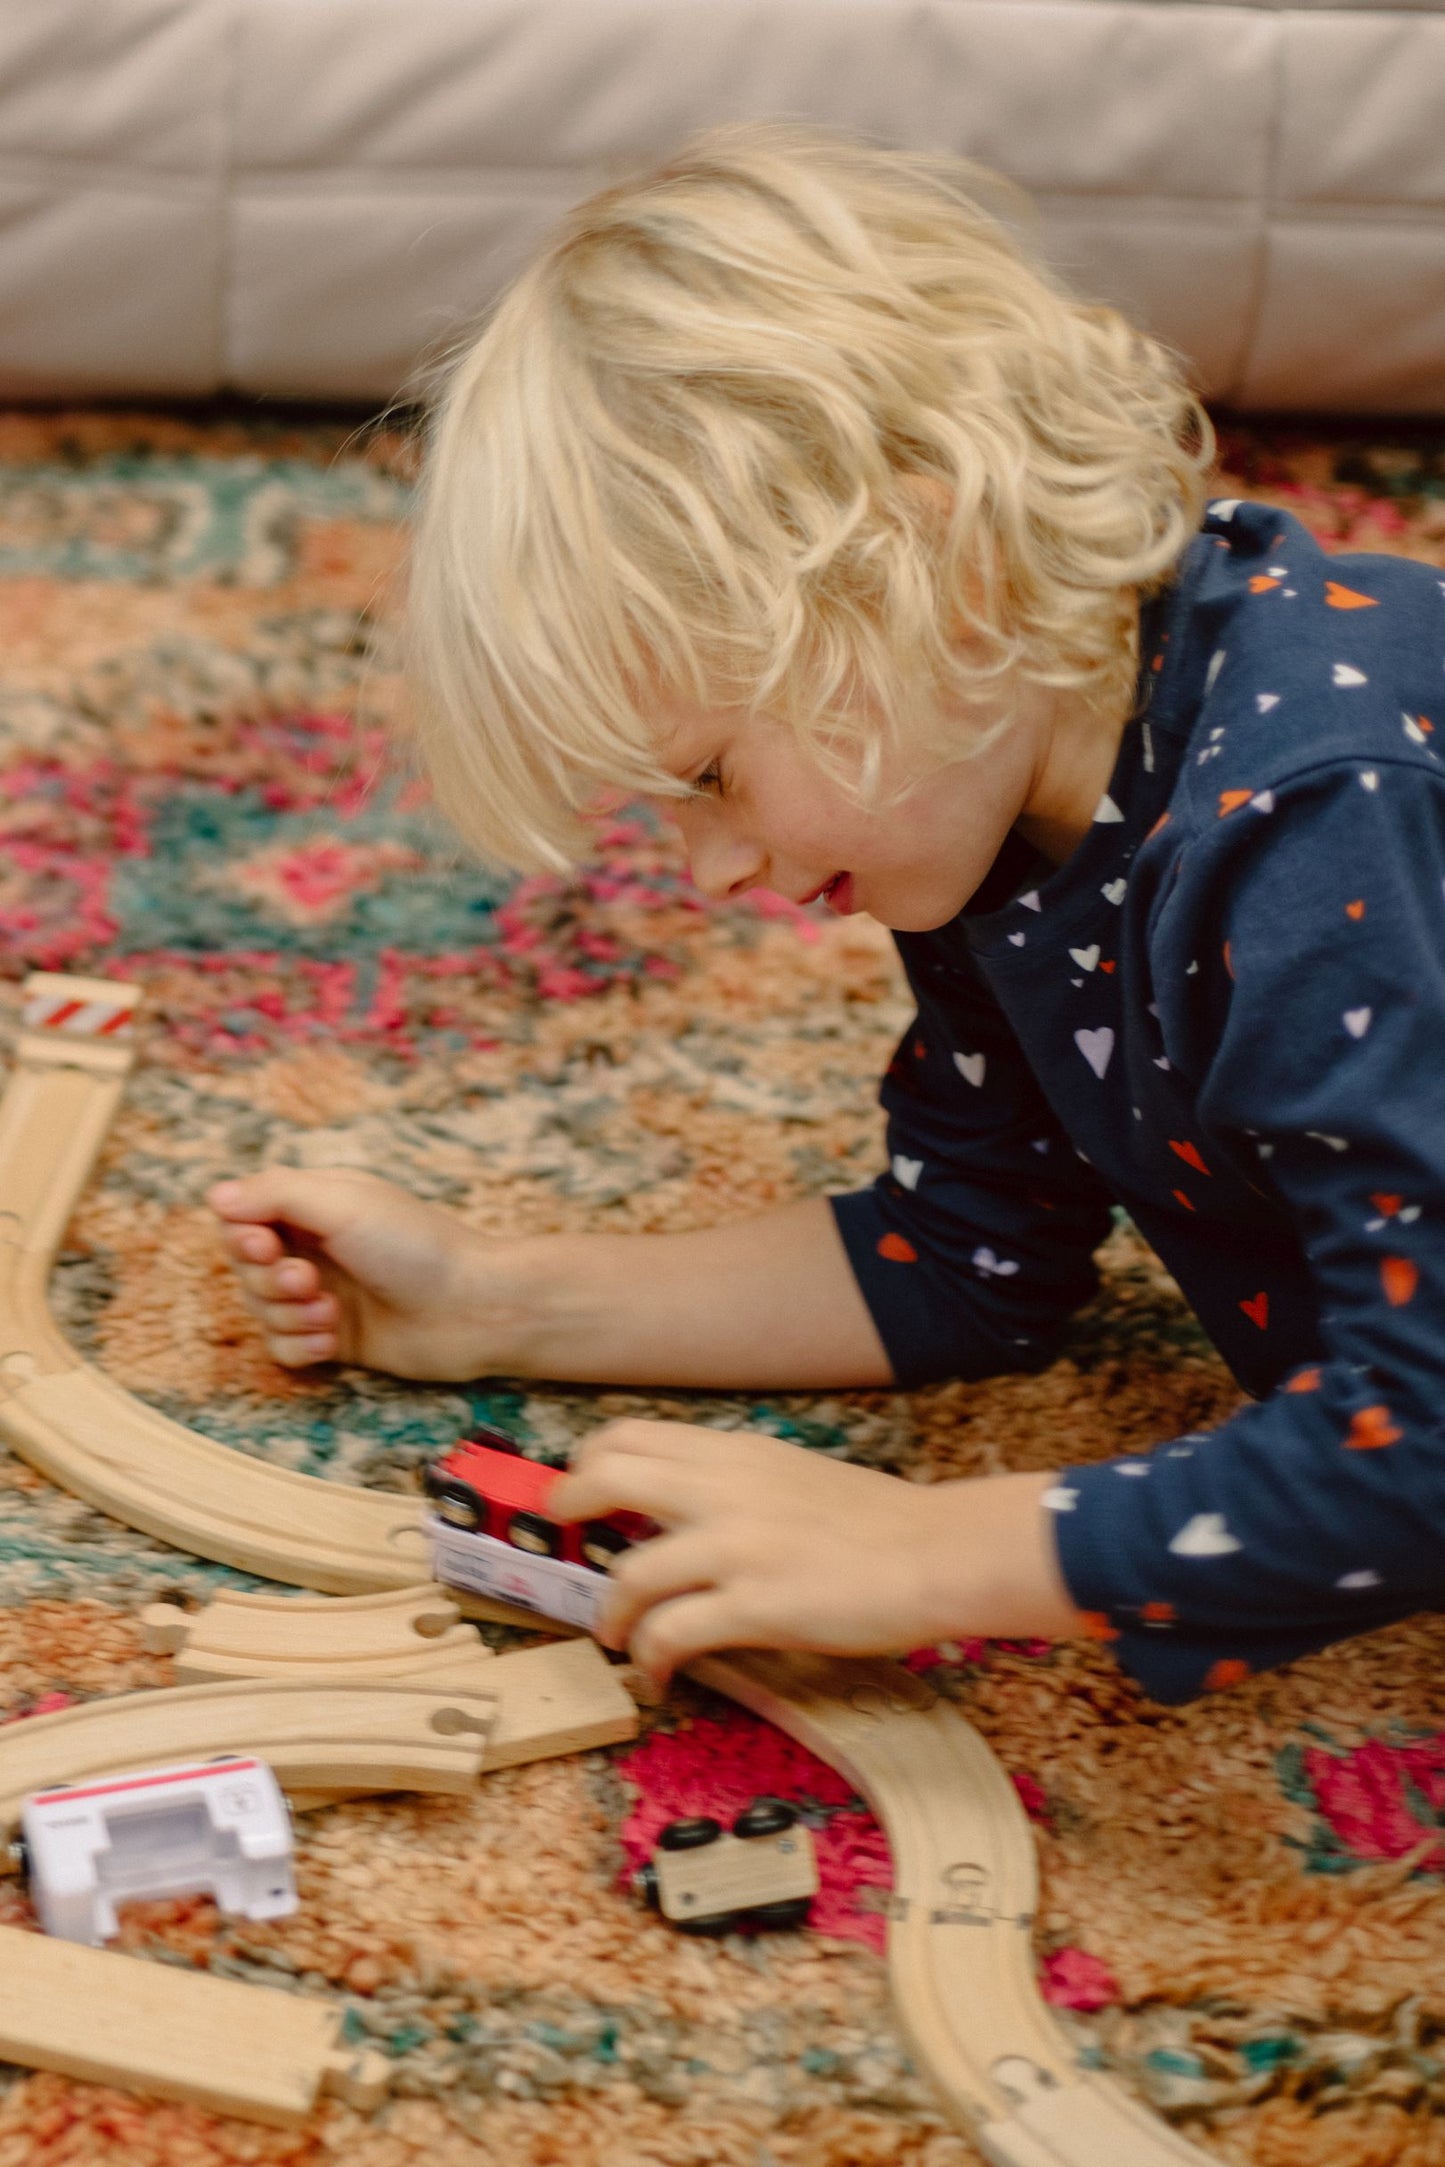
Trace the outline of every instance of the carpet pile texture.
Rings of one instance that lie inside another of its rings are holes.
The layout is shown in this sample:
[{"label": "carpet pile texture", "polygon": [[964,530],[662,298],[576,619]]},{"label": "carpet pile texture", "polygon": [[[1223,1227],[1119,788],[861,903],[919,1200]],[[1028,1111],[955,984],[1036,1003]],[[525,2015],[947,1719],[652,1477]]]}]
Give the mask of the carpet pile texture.
[{"label": "carpet pile texture", "polygon": [[[1165,1275],[1126,1226],[1107,1245],[1105,1290],[1043,1375],[907,1393],[664,1395],[483,1379],[471,1388],[422,1387],[350,1369],[290,1375],[270,1364],[222,1263],[202,1194],[214,1178],[270,1160],[371,1168],[495,1231],[677,1229],[870,1180],[881,1158],[875,1083],[907,1018],[899,972],[880,930],[759,898],[712,908],[690,893],[676,844],[641,811],[619,814],[577,880],[500,881],[466,863],[385,748],[397,704],[393,600],[412,460],[402,435],[287,415],[0,414],[0,1051],[14,1040],[22,976],[35,967],[137,978],[147,990],[143,1059],[55,1274],[54,1313],[82,1353],[140,1399],[237,1450],[337,1482],[413,1491],[429,1456],[481,1419],[555,1461],[604,1416],[630,1411],[768,1431],[920,1481],[1136,1449],[1224,1417],[1238,1394]],[[220,1918],[204,1900],[145,1905],[125,1917],[125,1949],[328,1998],[395,2062],[394,2098],[373,2120],[332,2104],[291,2134],[0,2068],[0,2167],[446,2166],[476,2159],[576,2167],[973,2167],[977,2156],[944,2122],[891,2024],[882,1951],[887,1845],[845,1782],[750,1717],[687,1687],[647,1714],[638,1745],[497,1774],[469,1801],[382,1800],[334,1807],[298,1823],[299,1914],[271,1927]],[[1144,1702],[1099,1645],[951,1643],[911,1659],[983,1732],[1017,1784],[1041,1849],[1040,1981],[1083,2051],[1222,2160],[1258,2167],[1445,2167],[1445,1621],[1430,1616],[1172,1711]],[[169,1681],[170,1661],[144,1653],[136,1614],[150,1600],[260,1584],[127,1531],[0,1455],[0,1717]],[[826,1885],[810,1930],[686,1941],[637,1906],[627,1880],[663,1819],[767,1792],[799,1800],[817,1836]],[[1287,505],[1336,547],[1395,549],[1445,566],[1445,441],[1425,434],[1226,428],[1223,486]],[[2,1882],[0,1921],[34,1925],[21,1888]]]}]

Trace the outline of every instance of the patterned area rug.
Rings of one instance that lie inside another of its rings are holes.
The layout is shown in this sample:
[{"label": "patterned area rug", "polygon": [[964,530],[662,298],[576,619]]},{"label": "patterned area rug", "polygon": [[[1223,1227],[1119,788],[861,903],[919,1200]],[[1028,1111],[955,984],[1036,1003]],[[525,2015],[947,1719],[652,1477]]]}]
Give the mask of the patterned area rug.
[{"label": "patterned area rug", "polygon": [[[603,1415],[630,1410],[767,1430],[919,1480],[1110,1453],[1222,1418],[1237,1394],[1163,1273],[1125,1227],[1110,1241],[1105,1292],[1045,1375],[904,1394],[661,1396],[482,1380],[472,1390],[422,1388],[350,1370],[292,1377],[269,1364],[232,1289],[200,1198],[214,1177],[270,1159],[374,1168],[490,1230],[678,1228],[870,1179],[880,1156],[874,1085],[906,1016],[885,937],[780,904],[708,908],[689,892],[673,844],[643,817],[620,817],[579,881],[500,884],[459,863],[416,791],[387,770],[389,590],[407,498],[406,444],[321,421],[74,414],[0,416],[0,1020],[9,1046],[23,973],[36,966],[136,977],[148,990],[146,1047],[104,1162],[69,1234],[53,1295],[64,1329],[121,1386],[236,1450],[339,1482],[413,1491],[426,1458],[480,1417],[556,1460]],[[273,1927],[221,1920],[207,1902],[149,1905],[127,1915],[123,1945],[148,1957],[331,1998],[395,2063],[394,2099],[371,2122],[337,2104],[291,2135],[17,2071],[0,2071],[0,2167],[449,2162],[965,2167],[977,2157],[944,2123],[891,2025],[880,1945],[889,1860],[878,1830],[844,1783],[750,1717],[680,1688],[629,1748],[500,1773],[470,1802],[377,1801],[332,1808],[299,1824],[300,1913]],[[1168,1712],[1143,1702],[1097,1645],[948,1644],[913,1659],[990,1739],[1034,1820],[1045,1881],[1037,1944],[1043,1987],[1083,2050],[1221,2159],[1264,2167],[1441,2167],[1445,2144],[1445,1624],[1429,1618]],[[135,1536],[0,1457],[0,1653],[4,1717],[169,1679],[168,1661],[144,1654],[135,1613],[156,1595],[258,1584]],[[799,1799],[819,1839],[826,1889],[808,1932],[684,1941],[635,1904],[626,1879],[662,1819],[769,1790]],[[1226,487],[1286,503],[1335,545],[1399,550],[1445,565],[1445,438],[1230,429]],[[2,1883],[0,1920],[34,1923],[18,1887]]]}]

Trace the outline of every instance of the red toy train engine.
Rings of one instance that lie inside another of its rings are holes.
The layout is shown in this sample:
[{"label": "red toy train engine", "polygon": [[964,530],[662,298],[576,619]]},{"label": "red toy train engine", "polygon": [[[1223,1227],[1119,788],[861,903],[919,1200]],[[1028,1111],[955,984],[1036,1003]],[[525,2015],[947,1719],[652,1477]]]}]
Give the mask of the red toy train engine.
[{"label": "red toy train engine", "polygon": [[433,1568],[438,1580],[521,1605],[578,1625],[591,1626],[606,1583],[600,1578],[620,1553],[658,1530],[642,1515],[624,1511],[577,1525],[550,1519],[546,1503],[561,1471],[526,1459],[504,1434],[488,1429],[464,1440],[426,1469],[425,1488],[433,1506]]}]

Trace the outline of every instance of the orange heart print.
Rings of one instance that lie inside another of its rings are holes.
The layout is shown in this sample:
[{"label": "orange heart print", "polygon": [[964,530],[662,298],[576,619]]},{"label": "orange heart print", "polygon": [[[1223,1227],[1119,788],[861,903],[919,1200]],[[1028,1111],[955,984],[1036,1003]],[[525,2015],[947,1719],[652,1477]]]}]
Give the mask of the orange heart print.
[{"label": "orange heart print", "polygon": [[1344,1441],[1347,1448],[1359,1450],[1379,1449],[1391,1445],[1400,1439],[1403,1433],[1395,1423],[1388,1407],[1378,1403],[1360,1410],[1353,1417],[1349,1431]]}]

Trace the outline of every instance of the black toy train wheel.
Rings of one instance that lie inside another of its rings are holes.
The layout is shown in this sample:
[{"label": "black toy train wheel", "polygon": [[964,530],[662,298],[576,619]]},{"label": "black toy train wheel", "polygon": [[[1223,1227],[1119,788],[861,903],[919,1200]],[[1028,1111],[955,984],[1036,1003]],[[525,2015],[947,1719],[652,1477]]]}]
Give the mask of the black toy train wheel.
[{"label": "black toy train wheel", "polygon": [[507,1539],[514,1547],[537,1556],[557,1557],[563,1544],[561,1530],[555,1524],[536,1514],[520,1511],[511,1515],[507,1525]]},{"label": "black toy train wheel", "polygon": [[467,1532],[477,1532],[485,1529],[486,1516],[484,1503],[469,1486],[457,1480],[441,1477],[428,1477],[427,1488],[435,1507],[437,1517],[447,1524]]},{"label": "black toy train wheel", "polygon": [[798,1817],[796,1809],[783,1800],[772,1798],[758,1798],[733,1821],[733,1833],[743,1839],[763,1837],[781,1833],[796,1824]]},{"label": "black toy train wheel", "polygon": [[618,1529],[605,1522],[585,1522],[580,1532],[579,1549],[583,1562],[593,1570],[607,1571],[614,1559],[632,1546],[630,1539]]},{"label": "black toy train wheel", "polygon": [[721,1823],[708,1816],[682,1817],[666,1824],[659,1833],[657,1847],[669,1851],[681,1851],[700,1848],[718,1839],[722,1833]]},{"label": "black toy train wheel", "polygon": [[809,1896],[751,1907],[744,1916],[747,1922],[759,1927],[776,1930],[800,1927],[806,1923],[811,1910],[812,1900]]}]

